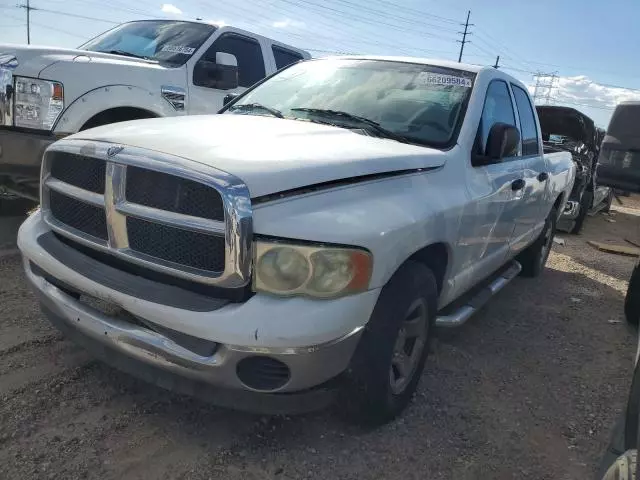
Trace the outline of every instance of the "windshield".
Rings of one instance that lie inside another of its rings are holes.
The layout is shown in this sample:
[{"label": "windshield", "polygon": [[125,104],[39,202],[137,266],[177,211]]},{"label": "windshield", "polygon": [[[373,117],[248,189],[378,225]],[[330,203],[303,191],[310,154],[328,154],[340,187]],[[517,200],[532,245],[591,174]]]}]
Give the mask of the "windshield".
[{"label": "windshield", "polygon": [[184,64],[191,56],[216,29],[216,26],[191,22],[173,21],[138,21],[120,25],[81,46],[80,49],[91,51],[118,54],[149,59],[177,66]]},{"label": "windshield", "polygon": [[[353,121],[355,116],[371,120],[387,131],[410,142],[427,146],[444,147],[453,143],[468,100],[475,75],[470,72],[419,64],[384,61],[344,59],[329,59],[304,62],[288,68],[254,89],[237,101],[228,113],[269,115],[265,108],[237,108],[241,105],[257,105],[277,110],[287,118],[305,119],[335,124],[349,128],[362,128],[367,126]],[[343,116],[322,114],[321,110],[347,113]]]}]

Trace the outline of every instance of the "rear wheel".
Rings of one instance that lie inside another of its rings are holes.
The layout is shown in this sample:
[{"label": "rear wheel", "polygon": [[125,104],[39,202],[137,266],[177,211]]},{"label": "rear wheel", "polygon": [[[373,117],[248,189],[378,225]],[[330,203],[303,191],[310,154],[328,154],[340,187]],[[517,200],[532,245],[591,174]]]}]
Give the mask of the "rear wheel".
[{"label": "rear wheel", "polygon": [[535,277],[539,275],[544,268],[551,250],[552,245],[556,230],[556,223],[558,214],[556,208],[553,208],[547,218],[542,231],[536,241],[519,254],[517,261],[522,265],[521,275],[528,277]]},{"label": "rear wheel", "polygon": [[588,213],[591,208],[593,200],[593,192],[585,190],[581,198],[580,205],[580,210],[578,216],[575,221],[574,225],[570,233],[574,234],[578,234],[582,229],[583,225]]},{"label": "rear wheel", "polygon": [[628,323],[635,326],[638,326],[640,318],[640,263],[637,263],[633,271],[629,282],[625,300],[625,316]]},{"label": "rear wheel", "polygon": [[421,263],[408,261],[394,275],[383,289],[344,378],[340,404],[349,421],[371,425],[381,424],[390,421],[402,412],[415,392],[425,364],[437,308],[437,285],[433,273]]}]

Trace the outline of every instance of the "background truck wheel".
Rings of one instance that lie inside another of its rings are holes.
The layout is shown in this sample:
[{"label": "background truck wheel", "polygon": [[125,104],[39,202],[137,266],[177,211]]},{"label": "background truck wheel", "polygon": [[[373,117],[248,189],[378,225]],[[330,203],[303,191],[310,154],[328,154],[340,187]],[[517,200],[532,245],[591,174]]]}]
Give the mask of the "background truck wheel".
[{"label": "background truck wheel", "polygon": [[575,221],[574,226],[569,233],[576,234],[580,233],[587,215],[592,206],[593,198],[593,192],[586,190],[583,193],[580,204],[580,210],[578,216]]},{"label": "background truck wheel", "polygon": [[614,196],[614,192],[611,188],[607,197],[604,203],[604,206],[601,211],[606,213],[610,212],[611,207]]},{"label": "background truck wheel", "polygon": [[542,231],[536,241],[532,244],[517,257],[517,261],[522,265],[521,275],[528,277],[535,277],[539,275],[545,267],[552,245],[556,230],[556,225],[558,214],[557,210],[553,208],[547,218]]},{"label": "background truck wheel", "polygon": [[632,273],[629,283],[625,299],[625,314],[627,322],[632,325],[638,326],[640,318],[640,263],[637,263]]},{"label": "background truck wheel", "polygon": [[25,215],[33,208],[38,205],[37,203],[28,199],[17,197],[7,198],[9,197],[4,198],[0,195],[0,217],[21,216]]},{"label": "background truck wheel", "polygon": [[421,263],[407,261],[394,275],[383,289],[344,378],[341,394],[340,408],[350,422],[368,425],[378,425],[390,421],[402,412],[415,392],[427,357],[437,309],[437,285],[433,273]]}]

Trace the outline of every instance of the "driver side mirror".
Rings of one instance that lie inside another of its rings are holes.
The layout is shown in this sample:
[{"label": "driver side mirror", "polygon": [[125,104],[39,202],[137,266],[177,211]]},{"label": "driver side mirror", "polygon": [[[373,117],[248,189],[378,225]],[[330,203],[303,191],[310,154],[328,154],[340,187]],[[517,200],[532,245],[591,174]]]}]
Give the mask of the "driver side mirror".
[{"label": "driver side mirror", "polygon": [[231,54],[223,52],[216,52],[216,61],[212,62],[207,60],[199,60],[194,67],[193,76],[194,85],[223,90],[233,89],[238,87],[238,73],[237,60],[235,56]]},{"label": "driver side mirror", "polygon": [[230,93],[226,95],[225,96],[223,100],[223,106],[225,106],[229,103],[236,99],[240,94],[238,93]]},{"label": "driver side mirror", "polygon": [[504,123],[495,123],[491,128],[489,133],[485,151],[486,164],[498,163],[505,158],[511,157],[517,155],[518,149],[520,142],[520,134],[518,129],[512,125]]}]

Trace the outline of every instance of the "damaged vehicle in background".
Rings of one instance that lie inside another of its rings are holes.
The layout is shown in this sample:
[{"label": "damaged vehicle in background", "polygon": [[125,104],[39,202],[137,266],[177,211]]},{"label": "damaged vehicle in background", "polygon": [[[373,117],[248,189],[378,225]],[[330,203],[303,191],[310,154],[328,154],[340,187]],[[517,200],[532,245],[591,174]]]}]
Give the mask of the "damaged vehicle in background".
[{"label": "damaged vehicle in background", "polygon": [[141,20],[121,24],[89,41],[76,49],[29,45],[0,44],[0,215],[24,213],[24,198],[37,203],[41,160],[45,149],[55,141],[74,133],[98,126],[136,119],[216,113],[223,105],[224,97],[230,93],[239,94],[252,85],[288,65],[310,57],[310,53],[254,33],[226,25],[221,27],[201,21],[161,20]]},{"label": "damaged vehicle in background", "polygon": [[573,189],[558,223],[558,229],[568,231],[575,234],[580,233],[588,212],[609,211],[614,192],[608,187],[598,186],[596,179],[596,171],[600,145],[604,131],[596,127],[592,119],[575,109],[561,106],[536,106],[543,137],[545,154],[563,151],[570,152],[576,165],[576,176]]}]

